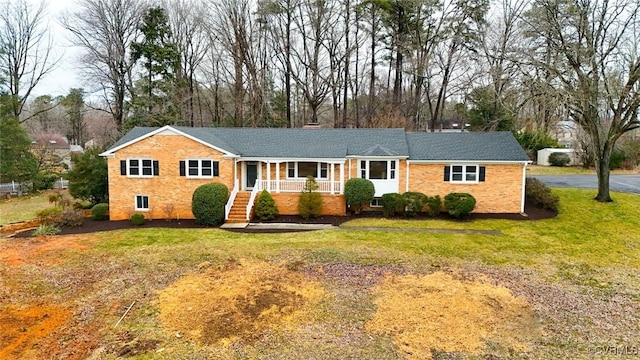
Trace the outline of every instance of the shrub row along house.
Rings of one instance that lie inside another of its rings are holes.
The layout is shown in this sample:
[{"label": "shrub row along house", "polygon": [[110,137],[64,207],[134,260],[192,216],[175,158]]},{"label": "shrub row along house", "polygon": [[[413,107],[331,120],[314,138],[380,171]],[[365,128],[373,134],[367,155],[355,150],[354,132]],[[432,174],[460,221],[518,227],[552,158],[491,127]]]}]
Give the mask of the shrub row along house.
[{"label": "shrub row along house", "polygon": [[128,219],[133,213],[144,212],[147,219],[172,218],[193,218],[191,207],[192,194],[198,186],[211,182],[224,183],[231,191],[225,211],[226,221],[245,221],[250,218],[256,196],[263,188],[272,194],[281,215],[296,215],[299,197],[308,175],[315,177],[322,195],[323,215],[346,215],[347,211],[344,195],[344,183],[351,178],[367,178],[375,185],[375,197],[371,204],[372,209],[379,205],[379,198],[386,193],[420,192],[430,196],[459,192],[469,193],[477,199],[475,213],[520,213],[524,211],[525,169],[530,160],[510,132],[462,133],[420,133],[406,132],[402,129],[295,129],[273,128],[198,128],[167,126],[159,128],[135,127],[101,155],[108,158],[110,220]]}]

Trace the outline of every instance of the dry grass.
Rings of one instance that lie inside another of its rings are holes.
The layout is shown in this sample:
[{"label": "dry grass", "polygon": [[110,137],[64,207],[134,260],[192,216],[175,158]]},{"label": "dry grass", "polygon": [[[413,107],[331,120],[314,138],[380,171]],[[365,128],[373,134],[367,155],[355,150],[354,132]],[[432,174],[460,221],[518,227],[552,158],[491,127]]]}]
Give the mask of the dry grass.
[{"label": "dry grass", "polygon": [[245,341],[259,339],[267,329],[297,328],[303,320],[301,315],[320,300],[324,293],[322,285],[317,282],[311,281],[298,273],[264,263],[232,262],[218,269],[209,269],[201,273],[192,274],[184,277],[159,292],[159,301],[160,319],[163,327],[173,333],[183,334],[202,343],[226,346],[240,339]]},{"label": "dry grass", "polygon": [[535,318],[534,312],[524,297],[514,297],[508,288],[489,284],[485,277],[480,276],[476,279],[461,279],[459,275],[437,272],[426,276],[412,275],[399,276],[395,275],[388,276],[375,288],[377,312],[366,325],[367,330],[387,336],[391,336],[402,354],[408,359],[431,359],[434,353],[462,353],[476,355],[490,353],[499,357],[529,352],[540,335],[540,328]]}]

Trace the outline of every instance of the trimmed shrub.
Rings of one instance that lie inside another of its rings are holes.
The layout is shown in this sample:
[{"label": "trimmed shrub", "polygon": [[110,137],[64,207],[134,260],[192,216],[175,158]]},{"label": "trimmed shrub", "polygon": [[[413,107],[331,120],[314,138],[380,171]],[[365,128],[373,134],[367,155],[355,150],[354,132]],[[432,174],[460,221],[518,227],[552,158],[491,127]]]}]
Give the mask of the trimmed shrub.
[{"label": "trimmed shrub", "polygon": [[426,204],[427,200],[427,196],[419,192],[406,192],[402,195],[405,200],[405,215],[407,216],[414,217],[420,213]]},{"label": "trimmed shrub", "polygon": [[364,205],[370,204],[374,197],[375,193],[375,187],[371,181],[367,179],[357,178],[352,178],[345,183],[344,192],[346,203],[356,214],[360,213]]},{"label": "trimmed shrub", "polygon": [[467,216],[475,207],[476,202],[475,198],[471,195],[467,193],[451,193],[447,195],[446,194],[444,204],[445,204],[445,208],[450,215],[456,218],[461,218]]},{"label": "trimmed shrub", "polygon": [[225,205],[228,199],[229,192],[226,185],[219,183],[210,183],[199,186],[194,192],[192,198],[192,212],[198,224],[210,226],[216,226],[224,221],[225,211]]},{"label": "trimmed shrub", "polygon": [[386,193],[388,194],[383,194],[380,201],[383,208],[383,212],[384,216],[394,216],[399,213],[403,213],[405,209],[406,201],[404,197],[400,194],[396,193]]},{"label": "trimmed shrub", "polygon": [[131,224],[135,226],[139,226],[144,225],[145,221],[145,218],[143,214],[139,213],[133,213],[135,214],[131,215],[130,220]]},{"label": "trimmed shrub", "polygon": [[36,230],[34,233],[34,236],[50,236],[59,234],[61,231],[59,228],[52,224],[41,224]]},{"label": "trimmed shrub", "polygon": [[255,210],[255,215],[261,220],[272,220],[276,218],[279,214],[275,201],[271,195],[267,190],[263,190],[260,195],[256,203]]},{"label": "trimmed shrub", "polygon": [[298,206],[298,211],[299,215],[306,219],[319,216],[322,212],[322,198],[320,193],[316,192],[318,188],[317,182],[312,176],[308,176],[305,185],[304,190],[301,195],[299,199]]},{"label": "trimmed shrub", "polygon": [[85,219],[84,215],[84,211],[80,209],[64,209],[60,215],[60,220],[56,223],[61,227],[76,227],[81,226]]},{"label": "trimmed shrub", "polygon": [[535,178],[526,178],[525,189],[525,201],[539,208],[557,212],[559,204],[559,197],[555,195],[551,192],[551,189],[539,180]]},{"label": "trimmed shrub", "polygon": [[440,214],[442,203],[441,199],[439,195],[438,195],[431,197],[427,197],[426,201],[425,202],[427,206],[427,210],[426,211],[429,216],[434,217]]},{"label": "trimmed shrub", "polygon": [[99,221],[103,220],[107,220],[109,217],[109,208],[107,203],[101,203],[94,205],[91,209],[92,218]]},{"label": "trimmed shrub", "polygon": [[48,208],[39,211],[36,215],[41,224],[55,225],[60,222],[62,212],[62,208],[58,207],[54,207]]},{"label": "trimmed shrub", "polygon": [[571,161],[571,160],[570,156],[566,153],[559,152],[555,152],[549,155],[549,164],[552,166],[558,166],[560,167],[568,165]]}]

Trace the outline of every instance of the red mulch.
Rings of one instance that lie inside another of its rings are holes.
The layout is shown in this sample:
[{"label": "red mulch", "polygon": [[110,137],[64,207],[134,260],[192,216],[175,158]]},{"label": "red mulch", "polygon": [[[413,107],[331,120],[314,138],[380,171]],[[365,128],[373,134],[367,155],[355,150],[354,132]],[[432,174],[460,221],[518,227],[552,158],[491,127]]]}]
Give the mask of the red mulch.
[{"label": "red mulch", "polygon": [[[193,219],[177,220],[168,221],[166,220],[147,220],[143,226],[133,226],[129,220],[113,221],[96,221],[92,219],[86,219],[82,225],[78,227],[69,227],[63,228],[60,234],[77,234],[124,229],[143,228],[206,228],[206,226],[199,225]],[[442,213],[435,219],[441,219],[453,221],[471,221],[481,219],[498,219],[521,220],[525,221],[545,219],[556,217],[557,213],[531,206],[525,207],[526,216],[519,214],[498,214],[474,213],[464,219],[455,219],[451,217],[446,213]],[[366,212],[356,215],[351,213],[346,216],[321,216],[316,218],[304,219],[299,216],[282,215],[274,220],[268,221],[264,221],[270,223],[297,223],[330,224],[338,226],[347,221],[359,218],[375,218],[382,217],[381,212]],[[412,218],[396,217],[399,219],[412,219],[421,220],[434,219],[424,214]],[[27,231],[14,235],[21,238],[33,236],[33,231]],[[254,229],[249,232],[281,232],[277,230],[256,230]],[[241,232],[245,229],[236,229],[232,230]]]}]

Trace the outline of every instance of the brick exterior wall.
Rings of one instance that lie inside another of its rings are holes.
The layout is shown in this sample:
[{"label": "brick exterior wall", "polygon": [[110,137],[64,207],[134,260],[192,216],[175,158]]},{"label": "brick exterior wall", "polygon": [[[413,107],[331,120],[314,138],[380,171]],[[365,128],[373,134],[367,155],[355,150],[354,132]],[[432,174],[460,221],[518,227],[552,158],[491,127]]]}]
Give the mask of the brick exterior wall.
[{"label": "brick exterior wall", "polygon": [[[130,145],[115,152],[115,156],[108,159],[109,197],[110,220],[127,220],[135,211],[135,195],[147,195],[149,199],[149,211],[137,211],[144,214],[147,219],[177,218],[184,219],[194,219],[191,210],[191,200],[193,193],[198,186],[212,182],[219,182],[227,185],[230,191],[233,187],[234,160],[222,158],[222,153],[183,136],[157,134]],[[204,179],[197,179],[180,176],[179,162],[188,158],[209,158],[219,162],[219,177]],[[159,162],[159,176],[148,178],[135,178],[120,174],[120,161],[128,158],[151,158]]]},{"label": "brick exterior wall", "polygon": [[[298,200],[301,194],[297,193],[273,193],[271,194],[275,201],[281,215],[297,215]],[[346,215],[346,204],[344,196],[342,195],[321,194],[323,204],[322,215],[331,215],[342,216]]]},{"label": "brick exterior wall", "polygon": [[422,164],[410,163],[409,190],[421,192],[429,196],[440,195],[444,203],[444,196],[452,192],[466,192],[474,196],[476,200],[476,206],[473,212],[482,213],[520,213],[522,200],[522,177],[523,165],[513,164],[478,164],[486,168],[485,182],[466,184],[444,182],[444,166],[449,164]]},{"label": "brick exterior wall", "polygon": [[[135,212],[135,195],[145,195],[149,196],[149,211],[142,212],[149,219],[175,218],[192,219],[191,198],[194,191],[200,185],[211,182],[219,182],[224,184],[232,191],[234,184],[234,175],[241,181],[243,168],[240,163],[234,171],[234,159],[224,158],[222,153],[183,136],[157,134],[116,151],[114,156],[108,159],[110,220],[127,220]],[[467,192],[473,195],[477,201],[475,212],[490,213],[517,213],[521,212],[522,190],[522,164],[479,164],[486,167],[486,181],[475,184],[457,184],[444,181],[443,176],[445,163],[437,164],[412,163],[408,165],[406,160],[400,160],[396,175],[399,183],[398,192],[403,193],[407,188],[407,166],[409,166],[408,191],[418,191],[430,196],[438,195],[442,197],[451,192]],[[200,158],[211,159],[219,162],[219,176],[207,179],[196,179],[180,176],[179,161]],[[120,161],[128,158],[150,158],[159,162],[159,176],[148,178],[137,178],[120,175]],[[296,215],[299,193],[276,193],[272,189],[272,195],[282,215]],[[336,194],[323,194],[323,215],[345,215],[346,206],[344,196]],[[358,161],[354,159],[346,159],[344,166],[344,181],[358,176]],[[280,179],[285,180],[287,175],[286,162],[280,164]],[[261,166],[261,179],[267,179],[267,166],[265,162]],[[339,164],[334,167],[334,181],[340,181]],[[271,164],[271,179],[276,180],[276,164]]]}]

